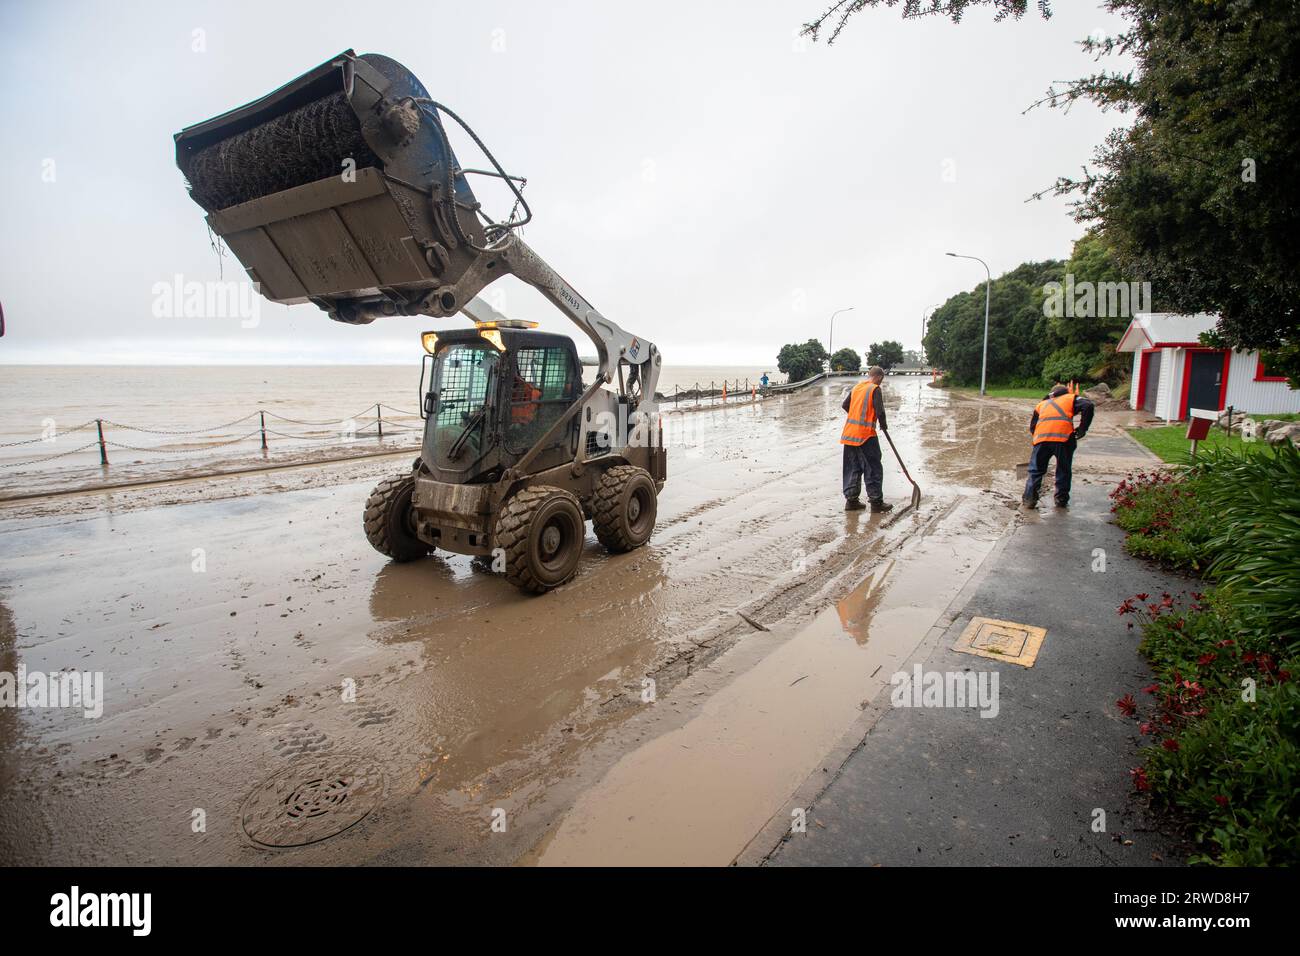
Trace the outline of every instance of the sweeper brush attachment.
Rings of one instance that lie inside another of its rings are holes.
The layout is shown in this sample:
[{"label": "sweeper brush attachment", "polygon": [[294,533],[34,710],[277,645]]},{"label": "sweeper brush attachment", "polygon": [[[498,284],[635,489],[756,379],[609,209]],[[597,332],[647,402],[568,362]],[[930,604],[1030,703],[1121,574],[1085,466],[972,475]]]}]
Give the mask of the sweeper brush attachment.
[{"label": "sweeper brush attachment", "polygon": [[206,210],[219,210],[298,186],[340,175],[349,159],[359,168],[376,168],[381,163],[364,139],[359,119],[341,91],[269,119],[253,127],[180,156],[193,198]]},{"label": "sweeper brush attachment", "polygon": [[[486,221],[446,136],[442,114],[459,119],[432,100],[418,79],[388,57],[347,51],[264,97],[175,135],[176,161],[188,181],[192,198],[208,213],[208,225],[224,240],[268,299],[285,304],[313,302],[339,321],[363,324],[383,315],[454,315],[493,275],[481,252],[519,222],[501,225]],[[515,181],[497,166],[485,174],[501,176],[522,203]]]}]

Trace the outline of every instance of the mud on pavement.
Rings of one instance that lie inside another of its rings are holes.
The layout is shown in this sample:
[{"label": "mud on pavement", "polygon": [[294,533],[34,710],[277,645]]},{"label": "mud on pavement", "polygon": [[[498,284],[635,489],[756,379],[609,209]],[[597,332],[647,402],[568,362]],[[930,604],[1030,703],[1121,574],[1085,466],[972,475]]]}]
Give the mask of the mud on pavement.
[{"label": "mud on pavement", "polygon": [[[916,381],[888,385],[893,438],[926,493],[918,513],[844,514],[839,489],[840,385],[749,406],[669,416],[670,469],[652,542],[632,554],[608,557],[591,538],[577,579],[550,594],[528,598],[466,558],[440,555],[408,565],[389,564],[371,550],[360,529],[360,509],[371,484],[407,465],[402,456],[10,505],[0,514],[0,671],[103,673],[104,715],[93,720],[63,708],[0,708],[0,860],[7,863],[379,863],[634,862],[655,857],[652,822],[674,826],[672,800],[649,807],[626,795],[654,777],[685,799],[749,780],[750,799],[721,817],[699,859],[727,863],[857,712],[872,685],[1004,528],[1018,493],[1013,468],[1025,451],[1023,406],[957,399]],[[885,495],[903,507],[909,488],[887,458]],[[644,825],[620,827],[610,823],[628,808]]]}]

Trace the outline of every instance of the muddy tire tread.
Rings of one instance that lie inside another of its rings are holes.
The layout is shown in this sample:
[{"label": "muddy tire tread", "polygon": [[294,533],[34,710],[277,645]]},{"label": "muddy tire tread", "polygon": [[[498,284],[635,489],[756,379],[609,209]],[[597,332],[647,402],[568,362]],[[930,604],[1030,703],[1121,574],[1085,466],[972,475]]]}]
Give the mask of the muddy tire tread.
[{"label": "muddy tire tread", "polygon": [[620,506],[622,494],[627,483],[638,474],[648,474],[645,470],[632,465],[618,465],[608,469],[599,479],[594,490],[592,508],[592,525],[598,540],[610,553],[625,553],[639,546],[624,533]]},{"label": "muddy tire tread", "polygon": [[408,562],[425,556],[430,549],[413,535],[407,540],[394,540],[390,532],[390,514],[396,500],[414,489],[414,474],[408,474],[382,480],[373,490],[367,500],[363,521],[366,537],[375,550],[397,562]]},{"label": "muddy tire tread", "polygon": [[537,578],[531,570],[528,559],[529,532],[534,512],[541,503],[557,493],[572,498],[581,515],[581,505],[574,495],[555,486],[539,485],[523,489],[508,500],[498,516],[495,531],[495,545],[505,552],[505,578],[513,585],[531,593],[543,593],[558,585],[549,586]]}]

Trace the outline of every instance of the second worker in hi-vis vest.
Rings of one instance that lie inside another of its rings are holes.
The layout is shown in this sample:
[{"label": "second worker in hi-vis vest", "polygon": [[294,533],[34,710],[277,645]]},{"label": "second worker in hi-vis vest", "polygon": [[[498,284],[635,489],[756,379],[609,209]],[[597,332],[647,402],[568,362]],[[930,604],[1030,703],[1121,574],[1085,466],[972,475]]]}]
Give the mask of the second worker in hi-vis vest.
[{"label": "second worker in hi-vis vest", "polygon": [[871,366],[867,379],[855,385],[842,404],[847,416],[841,439],[843,450],[843,493],[846,500],[845,511],[861,510],[866,507],[860,499],[860,486],[864,482],[872,513],[888,512],[893,506],[883,501],[883,475],[881,449],[876,430],[887,430],[883,397],[880,387],[885,371],[879,366]]},{"label": "second worker in hi-vis vest", "polygon": [[[1058,383],[1036,407],[1030,421],[1029,428],[1033,442],[1028,471],[1028,477],[1022,497],[1022,505],[1027,508],[1036,508],[1043,477],[1052,458],[1056,458],[1055,487],[1055,505],[1061,508],[1068,507],[1072,474],[1072,460],[1077,441],[1085,435],[1092,422],[1094,411],[1093,403],[1081,396],[1072,393],[1067,386]],[[1073,424],[1076,415],[1080,420],[1078,428]]]}]

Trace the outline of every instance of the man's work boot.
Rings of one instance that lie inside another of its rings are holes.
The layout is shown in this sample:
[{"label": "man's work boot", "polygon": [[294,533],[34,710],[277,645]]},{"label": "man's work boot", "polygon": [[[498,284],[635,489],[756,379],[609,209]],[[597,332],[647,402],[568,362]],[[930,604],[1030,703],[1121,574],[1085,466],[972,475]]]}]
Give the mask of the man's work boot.
[{"label": "man's work boot", "polygon": [[882,513],[887,512],[893,509],[893,505],[885,502],[881,499],[874,499],[870,501],[870,509],[872,513]]},{"label": "man's work boot", "polygon": [[1068,498],[1056,496],[1054,500],[1057,508],[1068,508]]},{"label": "man's work boot", "polygon": [[1022,507],[1027,510],[1032,510],[1037,508],[1037,500],[1030,497],[1022,497]]},{"label": "man's work boot", "polygon": [[847,498],[844,511],[855,511],[865,509],[866,507],[858,497]]}]

